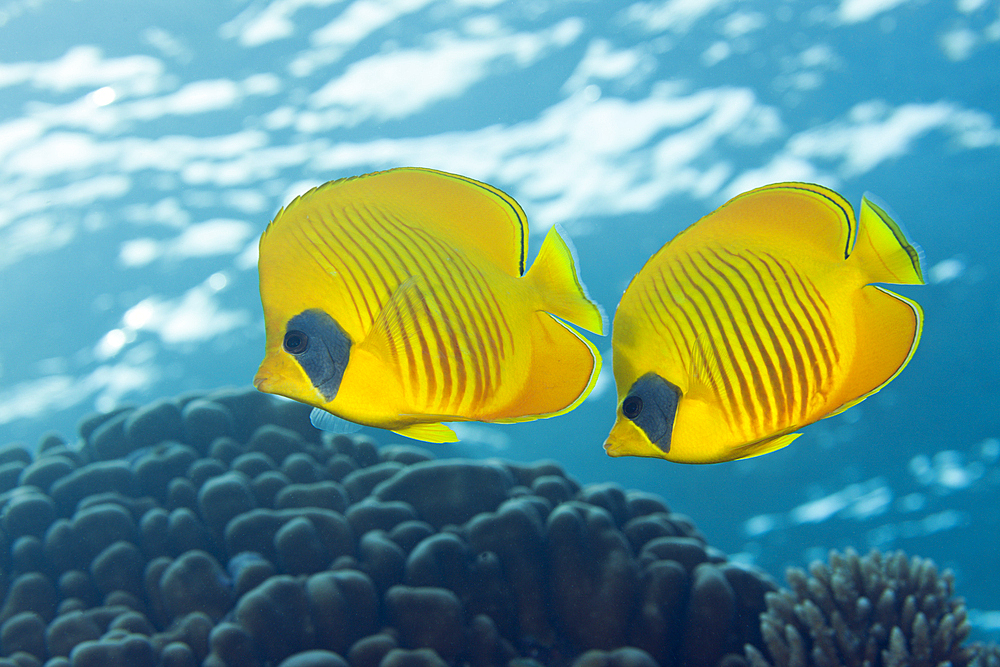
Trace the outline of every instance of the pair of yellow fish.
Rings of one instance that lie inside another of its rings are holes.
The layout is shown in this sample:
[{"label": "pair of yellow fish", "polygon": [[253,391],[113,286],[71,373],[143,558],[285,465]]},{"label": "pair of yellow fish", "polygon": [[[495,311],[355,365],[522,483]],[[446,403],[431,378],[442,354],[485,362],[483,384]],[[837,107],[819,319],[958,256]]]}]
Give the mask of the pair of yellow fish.
[{"label": "pair of yellow fish", "polygon": [[[279,213],[260,239],[260,289],[266,324],[266,354],[254,381],[256,388],[313,405],[313,423],[332,430],[351,424],[374,426],[433,443],[457,440],[447,421],[519,422],[563,414],[577,407],[593,389],[601,366],[600,354],[572,325],[603,335],[604,313],[588,297],[576,271],[572,250],[556,228],[550,229],[532,266],[525,271],[528,229],[525,214],[515,200],[492,186],[462,176],[420,168],[402,168],[327,183],[300,196]],[[625,291],[615,315],[612,343],[618,398],[617,419],[604,446],[608,454],[659,457],[679,462],[706,463],[756,456],[788,445],[801,427],[843,411],[887,385],[911,359],[920,336],[922,315],[918,304],[871,283],[922,284],[919,253],[883,209],[864,197],[858,220],[845,199],[823,186],[782,182],[739,195],[674,238],[648,261]]]}]

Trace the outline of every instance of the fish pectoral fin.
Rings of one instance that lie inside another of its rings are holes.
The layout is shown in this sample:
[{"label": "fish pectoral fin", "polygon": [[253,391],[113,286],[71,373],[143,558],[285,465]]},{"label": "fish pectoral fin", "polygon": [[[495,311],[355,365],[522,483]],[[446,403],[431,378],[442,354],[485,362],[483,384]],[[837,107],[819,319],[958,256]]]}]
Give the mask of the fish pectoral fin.
[{"label": "fish pectoral fin", "polygon": [[426,292],[422,287],[423,279],[419,276],[411,276],[397,286],[378,314],[372,327],[365,340],[367,345],[387,353],[387,358],[398,359],[407,347],[407,341],[413,338],[432,307],[425,296]]},{"label": "fish pectoral fin", "polygon": [[[724,377],[733,377],[734,370],[728,359],[721,359],[707,335],[703,334],[696,338],[692,353],[691,366],[689,374],[692,381],[691,386],[687,394],[690,398],[706,400],[713,400],[726,394]],[[698,391],[699,386],[708,390],[708,397]]]},{"label": "fish pectoral fin", "polygon": [[739,450],[739,455],[733,460],[740,460],[760,456],[781,449],[789,444],[801,435],[801,433],[793,433],[774,437],[755,442]]},{"label": "fish pectoral fin", "polygon": [[442,423],[419,423],[390,430],[400,435],[417,440],[436,443],[458,442],[458,438],[454,431],[449,427]]}]

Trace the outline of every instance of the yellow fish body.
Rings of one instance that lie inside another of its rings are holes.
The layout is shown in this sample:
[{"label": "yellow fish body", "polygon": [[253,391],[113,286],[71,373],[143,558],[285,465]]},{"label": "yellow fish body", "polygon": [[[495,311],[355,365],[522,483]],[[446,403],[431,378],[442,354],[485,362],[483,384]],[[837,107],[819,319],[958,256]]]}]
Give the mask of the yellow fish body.
[{"label": "yellow fish body", "polygon": [[613,367],[618,393],[617,419],[604,446],[610,456],[653,456],[684,463],[712,463],[761,455],[790,444],[801,427],[848,409],[885,386],[905,367],[918,345],[923,313],[916,303],[871,283],[922,284],[919,252],[905,237],[899,226],[879,207],[864,197],[857,223],[851,205],[835,192],[818,185],[780,182],[739,195],[674,238],[654,255],[631,281],[618,305],[613,324]]},{"label": "yellow fish body", "polygon": [[461,176],[419,168],[401,168],[327,183],[302,195],[281,210],[261,237],[259,248],[260,291],[266,326],[266,351],[253,383],[261,391],[290,397],[354,423],[388,429],[411,438],[435,442],[456,441],[455,433],[440,421],[517,422],[563,414],[580,404],[595,384],[601,361],[594,346],[562,320],[602,334],[604,313],[587,296],[577,276],[571,249],[554,228],[549,232],[532,267],[525,273],[528,225],[518,202],[496,188]]}]

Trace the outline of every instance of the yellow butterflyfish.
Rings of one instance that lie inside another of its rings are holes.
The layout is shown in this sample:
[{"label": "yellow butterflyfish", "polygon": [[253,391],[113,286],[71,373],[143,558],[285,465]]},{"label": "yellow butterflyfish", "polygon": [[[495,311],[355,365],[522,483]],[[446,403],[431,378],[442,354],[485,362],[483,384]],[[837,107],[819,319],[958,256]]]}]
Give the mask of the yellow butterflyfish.
[{"label": "yellow butterflyfish", "polygon": [[923,284],[919,252],[887,213],[865,196],[857,221],[848,201],[823,186],[801,183],[777,183],[739,195],[682,232],[651,257],[625,290],[614,317],[612,338],[614,374],[618,391],[617,418],[604,446],[609,455],[658,457],[683,463],[713,463],[761,455],[788,445],[804,426],[846,410],[884,387],[903,370],[916,350],[922,327],[922,311],[917,303],[872,283]]},{"label": "yellow butterflyfish", "polygon": [[577,407],[594,387],[602,361],[594,346],[567,322],[602,335],[605,315],[589,298],[576,272],[572,248],[555,227],[549,231],[532,266],[525,272],[528,231],[526,216],[515,200],[495,187],[462,176],[421,168],[402,168],[334,181],[308,191],[280,211],[259,240],[259,277],[266,332],[266,351],[253,383],[260,391],[277,394],[314,406],[314,424],[324,422],[327,412],[351,423],[388,429],[405,436],[432,442],[456,441],[455,432],[440,422],[459,421],[517,422],[560,415]]}]

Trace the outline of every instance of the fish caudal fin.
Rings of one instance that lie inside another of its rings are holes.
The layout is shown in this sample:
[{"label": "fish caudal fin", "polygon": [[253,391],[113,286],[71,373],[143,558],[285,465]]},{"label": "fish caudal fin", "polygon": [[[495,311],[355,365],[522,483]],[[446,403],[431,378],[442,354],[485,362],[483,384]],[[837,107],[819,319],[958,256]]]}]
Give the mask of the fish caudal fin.
[{"label": "fish caudal fin", "polygon": [[584,286],[577,275],[574,250],[570,244],[561,234],[557,226],[553,226],[547,234],[536,258],[524,277],[543,295],[543,308],[546,312],[599,335],[604,335],[605,316],[600,306],[589,299]]},{"label": "fish caudal fin", "polygon": [[856,296],[854,309],[857,335],[856,351],[842,390],[845,402],[830,414],[837,414],[860,402],[881,389],[899,374],[911,359],[918,345],[922,329],[922,310],[916,302],[875,285],[868,285],[861,289]]},{"label": "fish caudal fin", "polygon": [[512,403],[507,407],[506,412],[489,420],[500,423],[512,423],[552,417],[567,413],[581,404],[595,386],[602,364],[600,354],[590,342],[570,326],[544,312],[536,312],[531,342],[532,356],[527,377],[522,390]]},{"label": "fish caudal fin", "polygon": [[883,208],[870,199],[870,195],[866,194],[862,200],[857,237],[850,257],[862,263],[871,282],[898,284],[923,284],[920,248],[908,240],[901,228]]}]

